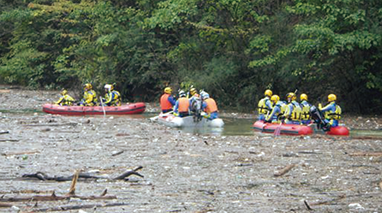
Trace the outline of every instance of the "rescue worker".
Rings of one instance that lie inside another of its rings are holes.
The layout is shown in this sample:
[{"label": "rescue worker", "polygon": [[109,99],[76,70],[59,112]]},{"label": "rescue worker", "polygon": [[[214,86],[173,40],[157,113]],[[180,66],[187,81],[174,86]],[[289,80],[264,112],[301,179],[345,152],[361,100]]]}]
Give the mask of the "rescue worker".
[{"label": "rescue worker", "polygon": [[196,111],[195,106],[196,108],[196,103],[199,99],[200,102],[200,95],[198,94],[196,89],[192,87],[190,90],[190,93],[191,97],[189,98],[190,102],[190,107],[193,111],[195,109]]},{"label": "rescue worker", "polygon": [[182,117],[189,116],[190,106],[190,102],[188,98],[187,99],[186,94],[182,89],[179,93],[179,98],[176,102],[174,108],[174,115],[177,116]]},{"label": "rescue worker", "polygon": [[92,85],[89,83],[88,83],[84,85],[84,93],[83,98],[79,104],[81,106],[96,106],[97,104],[97,99],[96,92],[92,89]]},{"label": "rescue worker", "polygon": [[340,106],[336,104],[336,102],[337,98],[335,94],[329,94],[328,97],[328,104],[324,107],[323,108],[320,102],[319,106],[319,110],[324,113],[325,121],[326,122],[332,127],[334,127],[338,126],[339,122],[339,121],[341,118],[342,110]]},{"label": "rescue worker", "polygon": [[164,94],[161,96],[160,101],[160,102],[162,113],[166,113],[172,111],[172,109],[176,102],[175,102],[174,98],[171,94],[172,92],[172,88],[170,87],[166,87],[164,90]]},{"label": "rescue worker", "polygon": [[60,99],[54,103],[57,105],[64,106],[72,106],[75,100],[71,96],[67,94],[67,90],[64,89],[60,94],[61,94]]},{"label": "rescue worker", "polygon": [[218,108],[216,103],[214,99],[210,98],[209,94],[203,91],[201,94],[202,100],[203,98],[202,108],[206,114],[202,115],[204,117],[208,119],[208,120],[212,120],[218,118]]},{"label": "rescue worker", "polygon": [[104,85],[105,91],[104,105],[109,106],[121,106],[121,97],[119,92],[115,90],[114,89],[114,85],[108,84]]},{"label": "rescue worker", "polygon": [[308,96],[305,94],[301,94],[300,97],[300,104],[302,109],[301,114],[301,124],[306,125],[310,124],[311,122],[311,118],[310,114],[311,108],[312,105],[308,102]]},{"label": "rescue worker", "polygon": [[292,92],[291,92],[287,94],[287,110],[284,114],[286,118],[285,124],[300,124],[300,120],[301,112],[302,110],[300,105],[296,100],[296,94]]},{"label": "rescue worker", "polygon": [[265,97],[261,99],[258,103],[258,119],[261,120],[265,120],[266,115],[268,115],[272,110],[272,104],[270,100],[271,97],[273,93],[271,90],[267,89],[264,93]]},{"label": "rescue worker", "polygon": [[281,101],[279,96],[278,95],[274,95],[271,97],[271,101],[274,107],[273,108],[271,112],[272,113],[267,114],[265,120],[266,122],[277,123],[282,123],[284,118],[284,112],[286,111],[287,105],[282,101]]}]

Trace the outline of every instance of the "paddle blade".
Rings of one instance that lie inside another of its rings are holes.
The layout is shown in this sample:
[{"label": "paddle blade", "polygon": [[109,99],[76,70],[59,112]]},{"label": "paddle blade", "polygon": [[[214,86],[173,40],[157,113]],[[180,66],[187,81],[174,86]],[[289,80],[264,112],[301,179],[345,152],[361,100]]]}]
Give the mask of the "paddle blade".
[{"label": "paddle blade", "polygon": [[274,135],[276,136],[280,136],[281,132],[281,127],[282,123],[280,123],[280,125],[276,127],[276,129],[274,131]]}]

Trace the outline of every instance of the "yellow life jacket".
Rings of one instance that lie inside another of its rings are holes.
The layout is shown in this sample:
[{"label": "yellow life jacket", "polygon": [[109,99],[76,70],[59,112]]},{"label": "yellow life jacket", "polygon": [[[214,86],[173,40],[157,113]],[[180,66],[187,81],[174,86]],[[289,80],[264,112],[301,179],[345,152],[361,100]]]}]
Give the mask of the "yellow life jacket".
[{"label": "yellow life jacket", "polygon": [[[301,118],[301,114],[302,110],[300,106],[296,101],[293,101],[287,105],[287,110],[286,114],[289,115],[286,117],[290,120],[295,121],[299,121]],[[291,113],[290,111],[290,108],[288,107],[291,105],[293,109]]]},{"label": "yellow life jacket", "polygon": [[329,111],[325,112],[325,118],[329,120],[333,120],[332,119],[336,120],[340,120],[341,118],[342,110],[340,106],[336,104],[335,110],[334,114],[332,111]]},{"label": "yellow life jacket", "polygon": [[281,120],[281,116],[282,117],[287,113],[288,109],[287,103],[286,105],[284,102],[280,101],[278,103],[277,101],[276,107],[277,105],[280,109],[280,112],[276,115],[277,117],[277,122],[278,124]]},{"label": "yellow life jacket", "polygon": [[121,106],[121,96],[119,92],[115,90],[112,91],[112,92],[114,95],[113,100],[111,101],[113,106]]},{"label": "yellow life jacket", "polygon": [[259,101],[258,106],[258,113],[261,114],[269,114],[267,113],[271,111],[266,104],[266,101],[269,100],[269,97],[265,97]]},{"label": "yellow life jacket", "polygon": [[84,101],[87,107],[88,106],[92,106],[97,105],[97,99],[96,94],[94,90],[89,90],[91,91],[85,91],[84,94]]},{"label": "yellow life jacket", "polygon": [[74,101],[75,101],[72,97],[68,95],[64,95],[63,97],[62,106],[72,106]]},{"label": "yellow life jacket", "polygon": [[302,103],[301,102],[302,107],[301,116],[301,120],[309,120],[310,118],[310,111],[311,105],[306,102]]}]

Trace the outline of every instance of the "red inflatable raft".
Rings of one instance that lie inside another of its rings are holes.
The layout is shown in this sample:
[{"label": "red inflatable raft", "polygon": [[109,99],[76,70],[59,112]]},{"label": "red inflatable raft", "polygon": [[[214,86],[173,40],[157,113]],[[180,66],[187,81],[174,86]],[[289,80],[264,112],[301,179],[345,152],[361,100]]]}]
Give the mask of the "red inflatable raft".
[{"label": "red inflatable raft", "polygon": [[53,114],[74,115],[100,115],[104,114],[104,109],[106,114],[111,115],[117,115],[138,114],[143,113],[145,110],[145,103],[141,102],[137,102],[139,103],[133,103],[120,106],[113,107],[109,106],[101,107],[103,106],[92,106],[94,107],[86,106],[62,106],[51,104],[44,104],[43,107],[43,111],[47,113]]},{"label": "red inflatable raft", "polygon": [[290,124],[281,124],[266,123],[263,121],[256,121],[253,125],[254,130],[266,133],[274,133],[274,132],[276,128],[280,128],[280,134],[283,135],[311,135],[313,132],[312,128],[307,126],[302,125]]},{"label": "red inflatable raft", "polygon": [[336,127],[331,127],[329,131],[326,132],[326,134],[331,135],[345,136],[349,136],[349,129],[347,127],[343,126],[338,126]]}]

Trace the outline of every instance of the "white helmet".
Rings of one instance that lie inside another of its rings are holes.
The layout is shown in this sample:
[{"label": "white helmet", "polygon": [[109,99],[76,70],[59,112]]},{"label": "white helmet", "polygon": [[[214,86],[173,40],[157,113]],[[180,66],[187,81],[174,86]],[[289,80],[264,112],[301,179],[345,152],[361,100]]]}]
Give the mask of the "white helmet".
[{"label": "white helmet", "polygon": [[182,90],[180,91],[179,92],[179,96],[182,97],[186,97],[186,93]]},{"label": "white helmet", "polygon": [[111,85],[109,84],[105,84],[104,88],[108,90],[109,92],[111,89]]},{"label": "white helmet", "polygon": [[201,95],[203,99],[208,99],[209,98],[209,94],[206,92],[205,92]]}]

